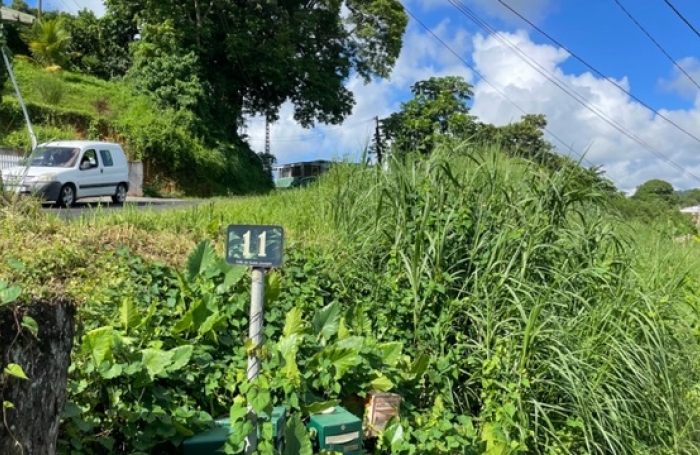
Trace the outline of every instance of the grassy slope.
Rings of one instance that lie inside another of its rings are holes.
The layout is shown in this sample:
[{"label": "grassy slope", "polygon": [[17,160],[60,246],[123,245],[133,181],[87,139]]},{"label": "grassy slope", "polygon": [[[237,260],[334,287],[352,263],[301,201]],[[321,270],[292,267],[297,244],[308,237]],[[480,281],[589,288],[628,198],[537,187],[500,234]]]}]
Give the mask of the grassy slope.
[{"label": "grassy slope", "polygon": [[[102,122],[113,129],[119,129],[115,125],[129,124],[132,117],[141,117],[145,121],[155,119],[159,110],[151,100],[144,96],[135,94],[126,84],[118,82],[110,82],[84,75],[62,71],[52,73],[37,66],[27,59],[20,56],[15,59],[13,67],[23,98],[33,116],[32,123],[36,123],[35,127],[39,141],[51,139],[56,132],[61,132],[65,138],[86,138],[92,133],[88,130],[90,122]],[[3,93],[3,103],[12,107],[14,115],[4,118],[3,137],[4,143],[11,146],[26,148],[29,144],[24,122],[12,84],[8,82]],[[46,111],[56,114],[54,119],[47,118]],[[138,152],[134,150],[130,152],[133,159]]]},{"label": "grassy slope", "polygon": [[[163,191],[176,186],[179,192],[199,196],[264,193],[272,187],[271,178],[264,173],[257,157],[243,144],[209,143],[194,133],[196,121],[190,112],[159,108],[149,97],[134,92],[125,82],[100,80],[96,78],[63,71],[50,73],[23,57],[15,57],[14,70],[39,142],[54,139],[93,139],[112,140],[123,144],[130,159],[147,161],[147,176],[155,191]],[[24,120],[12,86],[8,81],[0,108],[0,144],[28,151],[29,139]]]}]

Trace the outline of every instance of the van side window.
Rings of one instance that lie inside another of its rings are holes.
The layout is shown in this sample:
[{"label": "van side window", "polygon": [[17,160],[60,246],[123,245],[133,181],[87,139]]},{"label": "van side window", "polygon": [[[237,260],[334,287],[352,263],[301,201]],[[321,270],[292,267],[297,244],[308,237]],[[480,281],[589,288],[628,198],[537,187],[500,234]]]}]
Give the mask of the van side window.
[{"label": "van side window", "polygon": [[110,151],[108,150],[100,150],[100,155],[102,159],[102,161],[105,167],[112,167],[114,163],[113,164],[113,159]]},{"label": "van side window", "polygon": [[[97,155],[95,150],[90,149],[84,152],[83,156],[80,163],[80,168],[81,170],[94,168],[98,166]],[[87,162],[89,164],[86,168],[83,164]]]}]

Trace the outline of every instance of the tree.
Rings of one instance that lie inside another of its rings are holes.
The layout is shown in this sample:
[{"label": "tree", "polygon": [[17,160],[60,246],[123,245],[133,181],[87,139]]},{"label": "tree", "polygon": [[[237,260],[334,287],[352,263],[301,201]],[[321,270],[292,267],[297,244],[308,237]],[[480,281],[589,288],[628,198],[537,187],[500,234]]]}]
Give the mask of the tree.
[{"label": "tree", "polygon": [[28,45],[35,59],[43,65],[48,66],[56,65],[63,66],[67,61],[67,53],[70,36],[65,27],[65,23],[63,17],[59,17],[54,19],[37,20],[32,27],[29,34],[29,41]]},{"label": "tree", "polygon": [[[342,122],[351,112],[354,102],[353,95],[344,84],[353,72],[368,82],[375,77],[387,77],[399,54],[408,18],[398,0],[286,0],[282,1],[266,0],[257,1],[219,0],[214,2],[169,0],[107,0],[108,13],[144,31],[146,27],[169,24],[173,31],[171,42],[165,43],[152,34],[144,33],[139,41],[133,44],[134,56],[147,47],[150,52],[158,52],[154,47],[177,48],[177,56],[192,56],[189,74],[184,75],[186,83],[195,74],[206,91],[197,108],[207,123],[228,134],[236,130],[244,114],[263,115],[273,121],[277,120],[280,107],[286,101],[291,101],[295,108],[295,119],[307,128],[318,122],[336,124]],[[143,61],[138,71],[173,79],[166,74],[171,69],[161,60],[153,63],[154,69],[144,69],[151,63]],[[181,75],[174,79],[176,84],[182,83]]]},{"label": "tree", "polygon": [[69,49],[69,61],[72,69],[104,79],[108,79],[125,75],[131,64],[131,57],[129,47],[138,31],[134,24],[118,18],[109,13],[98,19],[92,11],[83,8],[76,16],[71,16],[66,19],[66,27],[71,37]]},{"label": "tree", "polygon": [[144,26],[142,30],[143,41],[139,46],[135,46],[133,54],[133,65],[129,72],[130,77],[136,88],[145,92],[156,98],[162,107],[172,107],[176,109],[188,109],[196,111],[201,107],[205,97],[205,87],[198,73],[199,68],[198,58],[194,51],[185,52],[177,46],[177,35],[170,21],[164,23]]},{"label": "tree", "polygon": [[679,204],[684,207],[700,205],[700,189],[698,188],[682,191],[677,192],[679,199]]},{"label": "tree", "polygon": [[433,77],[425,81],[416,82],[411,88],[414,98],[401,104],[401,110],[382,120],[383,129],[386,137],[392,144],[396,151],[403,153],[414,151],[425,154],[431,152],[440,138],[447,136],[462,136],[475,129],[474,117],[470,115],[467,103],[473,95],[470,85],[463,78],[455,76]]},{"label": "tree", "polygon": [[652,179],[639,186],[632,197],[633,199],[637,200],[650,202],[657,201],[663,201],[667,206],[672,207],[678,206],[679,198],[671,184],[663,180],[657,179]]}]

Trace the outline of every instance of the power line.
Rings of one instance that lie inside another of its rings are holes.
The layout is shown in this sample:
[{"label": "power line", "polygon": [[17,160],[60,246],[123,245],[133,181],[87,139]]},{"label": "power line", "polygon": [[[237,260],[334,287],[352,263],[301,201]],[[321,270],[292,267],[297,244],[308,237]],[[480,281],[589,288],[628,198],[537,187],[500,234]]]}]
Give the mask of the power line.
[{"label": "power line", "polygon": [[684,16],[669,0],[664,0],[664,1],[675,13],[679,18],[684,21],[692,31],[699,37],[700,37],[700,33]]},{"label": "power line", "polygon": [[[402,5],[403,9],[420,25],[468,68],[501,96],[512,104],[517,109],[524,114],[528,114],[528,112],[521,107],[501,90],[493,84],[480,72],[453,49],[442,39],[404,5]],[[569,145],[546,127],[542,129],[565,147],[592,166],[597,166],[592,163],[582,154]]]},{"label": "power line", "polygon": [[[316,134],[312,134],[297,136],[293,136],[277,138],[272,138],[269,140],[273,143],[280,142],[296,142],[320,139],[323,139],[329,137],[336,137],[345,133],[348,128],[355,128],[375,121],[374,117],[369,119],[345,125],[336,126],[338,129],[327,132],[319,132]],[[263,139],[257,138],[253,140],[261,140]]]},{"label": "power line", "polygon": [[646,108],[691,138],[700,143],[700,139],[646,103],[626,89],[611,79],[606,76],[600,71],[578,55],[565,46],[532,22],[519,12],[509,5],[503,0],[496,0],[503,6],[555,44],[566,51],[573,57],[584,65],[600,77],[603,78]]},{"label": "power line", "polygon": [[700,178],[671,160],[662,153],[644,141],[611,118],[604,112],[588,101],[568,86],[555,75],[554,75],[512,43],[465,5],[457,0],[447,0],[450,4],[484,30],[495,37],[498,41],[514,50],[522,60],[532,68],[592,113],[603,120],[616,130],[640,145],[651,154],[667,163],[677,170],[700,182]]},{"label": "power line", "polygon": [[678,64],[674,58],[670,56],[668,52],[653,37],[634,17],[622,4],[619,0],[613,0],[619,7],[637,26],[676,67],[700,90],[700,86],[690,74],[683,68]]}]

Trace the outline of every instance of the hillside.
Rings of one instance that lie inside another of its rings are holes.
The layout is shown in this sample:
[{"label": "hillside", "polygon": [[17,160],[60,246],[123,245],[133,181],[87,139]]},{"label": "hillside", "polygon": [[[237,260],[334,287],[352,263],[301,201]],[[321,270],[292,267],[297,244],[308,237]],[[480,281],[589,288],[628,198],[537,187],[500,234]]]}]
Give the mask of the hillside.
[{"label": "hillside", "polygon": [[[130,159],[144,161],[146,172],[146,190],[152,192],[176,191],[188,195],[202,196],[261,193],[271,189],[271,179],[263,170],[259,157],[244,143],[225,143],[198,133],[197,122],[191,112],[160,108],[150,97],[136,93],[127,83],[118,80],[108,81],[62,70],[52,72],[35,64],[25,57],[17,56],[14,60],[13,68],[39,142],[54,139],[76,139],[80,138],[110,140],[122,143]],[[5,146],[28,151],[29,139],[24,120],[12,85],[9,81],[5,84],[0,111],[0,143]]]}]

